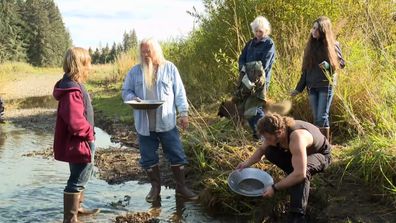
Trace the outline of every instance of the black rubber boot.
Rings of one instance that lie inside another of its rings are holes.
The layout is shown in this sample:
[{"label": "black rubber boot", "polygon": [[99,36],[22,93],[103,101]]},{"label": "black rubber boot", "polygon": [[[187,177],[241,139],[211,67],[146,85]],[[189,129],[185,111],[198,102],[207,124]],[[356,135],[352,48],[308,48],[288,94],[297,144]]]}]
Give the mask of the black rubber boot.
[{"label": "black rubber boot", "polygon": [[145,198],[148,203],[152,203],[156,201],[159,201],[160,199],[161,183],[159,166],[157,165],[154,166],[146,170],[147,175],[150,181],[152,187],[151,187],[150,191],[146,197],[147,198]]},{"label": "black rubber boot", "polygon": [[184,199],[191,200],[196,200],[200,197],[197,195],[189,189],[187,187],[185,184],[185,175],[184,166],[182,165],[178,165],[176,166],[171,166],[172,172],[173,172],[176,183],[176,195],[179,196],[183,197]]}]

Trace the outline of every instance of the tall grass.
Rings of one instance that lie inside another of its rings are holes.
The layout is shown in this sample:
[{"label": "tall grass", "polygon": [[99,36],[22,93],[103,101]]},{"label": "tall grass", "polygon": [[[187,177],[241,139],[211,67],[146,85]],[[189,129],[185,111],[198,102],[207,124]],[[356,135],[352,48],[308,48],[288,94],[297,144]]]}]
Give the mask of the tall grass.
[{"label": "tall grass", "polygon": [[57,74],[61,72],[61,68],[59,67],[47,68],[49,67],[35,67],[27,63],[23,62],[5,62],[0,64],[0,82],[4,81],[8,81],[15,77],[14,76],[14,75],[35,74]]},{"label": "tall grass", "polygon": [[[390,15],[390,1],[373,2],[367,1],[337,1],[336,13],[327,16],[331,18],[346,61],[345,69],[338,71],[338,83],[335,90],[335,95],[330,114],[332,130],[337,142],[352,147],[351,151],[340,156],[348,165],[345,170],[357,175],[369,185],[377,184],[381,191],[391,199],[395,199],[395,165],[396,159],[394,143],[396,136],[396,43],[396,27]],[[210,26],[192,33],[190,40],[178,42],[172,48],[172,58],[180,69],[189,97],[194,105],[216,102],[231,94],[235,81],[237,56],[233,53],[226,53],[238,48],[219,41]],[[288,98],[289,91],[294,88],[301,74],[302,54],[313,18],[320,15],[309,14],[290,21],[276,20],[272,37],[277,47],[277,59],[273,68],[272,79],[269,95],[273,100],[278,101]],[[220,152],[232,157],[231,162],[241,159],[241,155],[236,156],[230,155],[241,151],[228,152],[227,145],[233,144],[216,133],[214,139],[208,136],[208,132],[217,133],[224,131],[235,140],[241,139],[232,130],[233,126],[221,126],[222,122],[216,123],[221,130],[216,131],[210,126],[200,131],[205,133],[196,133],[188,139],[192,142],[189,146],[199,161],[198,166],[208,171],[219,170],[217,180],[209,176],[210,182],[204,184],[215,190],[224,191],[220,188],[224,183],[224,166],[231,167],[228,163],[214,157],[222,157]],[[293,109],[291,115],[298,119],[313,121],[308,102],[307,92],[305,92],[293,99]],[[233,38],[241,33],[230,26],[226,33],[218,34]],[[222,14],[228,7],[219,8],[214,17]],[[330,3],[321,1],[330,14]],[[257,14],[266,14],[265,7],[262,12],[258,10]],[[230,21],[226,21],[223,26],[229,25]],[[212,18],[204,18],[206,22]],[[206,42],[205,38],[213,38]]]},{"label": "tall grass", "polygon": [[115,70],[113,78],[114,81],[122,81],[128,72],[132,67],[134,65],[138,63],[138,59],[137,50],[133,48],[129,52],[125,53],[121,53],[121,54],[117,56],[115,63],[114,61],[115,69]]}]

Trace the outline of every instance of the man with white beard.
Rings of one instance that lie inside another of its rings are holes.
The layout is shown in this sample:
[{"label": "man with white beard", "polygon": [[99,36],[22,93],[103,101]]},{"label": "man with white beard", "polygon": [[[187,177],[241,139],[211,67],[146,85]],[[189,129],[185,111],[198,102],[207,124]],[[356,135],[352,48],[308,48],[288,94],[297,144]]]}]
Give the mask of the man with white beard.
[{"label": "man with white beard", "polygon": [[163,105],[156,109],[146,110],[134,110],[134,121],[136,130],[138,134],[140,156],[141,154],[140,164],[147,174],[152,186],[150,191],[145,200],[150,203],[160,200],[161,181],[160,178],[159,159],[157,151],[160,143],[161,143],[163,151],[170,163],[171,167],[176,183],[176,195],[189,200],[195,200],[199,197],[186,187],[185,178],[184,166],[188,163],[181,143],[179,134],[176,124],[176,115],[178,111],[180,127],[185,130],[188,126],[188,106],[186,94],[179,72],[175,65],[171,62],[165,59],[160,45],[157,41],[151,38],[148,38],[141,41],[139,46],[140,60],[140,64],[135,65],[128,73],[123,84],[122,93],[122,97],[124,101],[134,100],[138,101],[142,100],[158,100],[165,101]]}]

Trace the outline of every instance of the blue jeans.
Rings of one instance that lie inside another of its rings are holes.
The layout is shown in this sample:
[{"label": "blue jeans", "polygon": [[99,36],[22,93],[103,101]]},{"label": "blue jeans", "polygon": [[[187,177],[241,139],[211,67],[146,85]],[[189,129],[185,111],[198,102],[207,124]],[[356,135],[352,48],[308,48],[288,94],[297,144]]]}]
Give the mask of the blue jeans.
[{"label": "blue jeans", "polygon": [[316,88],[311,88],[307,91],[309,91],[309,100],[311,107],[313,115],[314,120],[314,124],[319,127],[329,127],[329,116],[330,108],[333,98],[334,94],[333,87],[329,86],[330,87]]},{"label": "blue jeans", "polygon": [[259,120],[263,117],[264,117],[264,112],[262,108],[263,107],[259,107],[257,108],[257,112],[256,116],[254,116],[248,120],[249,125],[253,132],[253,135],[257,135],[257,124]]},{"label": "blue jeans", "polygon": [[179,137],[179,133],[176,127],[171,130],[166,132],[150,132],[150,136],[145,136],[138,134],[139,146],[141,158],[140,160],[140,164],[145,170],[159,163],[159,157],[157,152],[159,147],[159,143],[161,143],[163,151],[165,155],[169,162],[173,165],[187,164],[188,162],[185,154]]},{"label": "blue jeans", "polygon": [[94,163],[95,145],[93,142],[90,142],[91,155],[92,159],[91,158],[91,163],[69,163],[70,175],[70,176],[67,182],[67,186],[65,187],[64,192],[74,193],[76,192],[80,192],[84,190],[88,181],[90,178],[93,172]]}]

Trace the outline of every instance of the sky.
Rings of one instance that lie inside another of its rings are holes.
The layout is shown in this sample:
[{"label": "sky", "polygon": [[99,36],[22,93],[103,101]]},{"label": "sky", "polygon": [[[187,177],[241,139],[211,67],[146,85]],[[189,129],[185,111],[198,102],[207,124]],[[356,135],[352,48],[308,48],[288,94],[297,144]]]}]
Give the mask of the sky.
[{"label": "sky", "polygon": [[70,33],[73,41],[73,45],[88,48],[105,47],[107,42],[111,48],[113,42],[121,43],[125,31],[135,30],[138,38],[140,40],[146,37],[153,37],[160,41],[169,40],[175,38],[181,38],[187,36],[194,26],[194,18],[187,13],[187,11],[193,11],[193,6],[199,12],[203,12],[204,8],[201,0],[54,0],[61,13],[66,27]]}]

